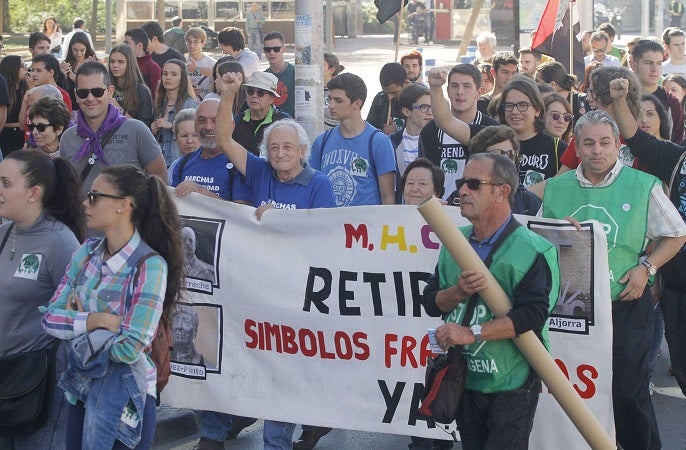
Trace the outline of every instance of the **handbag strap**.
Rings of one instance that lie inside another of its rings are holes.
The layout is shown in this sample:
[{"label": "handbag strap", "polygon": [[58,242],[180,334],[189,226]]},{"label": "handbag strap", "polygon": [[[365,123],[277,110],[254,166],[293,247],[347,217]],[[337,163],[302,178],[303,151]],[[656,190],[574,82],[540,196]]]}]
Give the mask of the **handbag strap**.
[{"label": "handbag strap", "polygon": [[[82,170],[80,174],[81,181],[84,182],[92,170],[95,163],[91,164],[89,160],[88,163]],[[101,146],[104,152],[105,147],[109,142],[115,133],[119,128],[119,126],[106,134],[103,138],[101,142]],[[90,158],[93,158],[92,154]]]},{"label": "handbag strap", "polygon": [[[513,217],[511,217],[509,222],[503,231],[493,245],[487,257],[484,261],[484,263],[488,268],[492,264],[493,256],[505,239],[517,228],[522,225]],[[479,295],[474,293],[469,299],[467,304],[467,308],[462,320],[461,325],[466,327],[472,319],[473,313],[476,305],[476,301]]]},{"label": "handbag strap", "polygon": [[14,222],[12,222],[9,226],[5,235],[1,243],[0,244],[0,255],[4,249],[5,246],[11,232],[14,226]]}]

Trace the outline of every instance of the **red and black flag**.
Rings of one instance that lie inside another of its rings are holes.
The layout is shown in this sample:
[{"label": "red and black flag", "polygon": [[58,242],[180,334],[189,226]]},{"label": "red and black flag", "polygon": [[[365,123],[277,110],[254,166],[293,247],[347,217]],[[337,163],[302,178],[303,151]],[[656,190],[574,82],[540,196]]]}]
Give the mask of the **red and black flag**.
[{"label": "red and black flag", "polygon": [[378,10],[376,17],[378,21],[382,24],[398,12],[402,7],[407,5],[408,0],[375,0],[374,3]]},{"label": "red and black flag", "polygon": [[[584,72],[583,52],[581,43],[577,37],[580,31],[579,14],[574,1],[570,0],[548,0],[543,14],[540,20],[531,45],[532,49],[552,57],[565,66],[569,73],[574,73],[579,80],[583,80]],[[570,40],[573,51],[573,69],[570,69]],[[573,17],[574,25],[570,27],[570,16]]]}]

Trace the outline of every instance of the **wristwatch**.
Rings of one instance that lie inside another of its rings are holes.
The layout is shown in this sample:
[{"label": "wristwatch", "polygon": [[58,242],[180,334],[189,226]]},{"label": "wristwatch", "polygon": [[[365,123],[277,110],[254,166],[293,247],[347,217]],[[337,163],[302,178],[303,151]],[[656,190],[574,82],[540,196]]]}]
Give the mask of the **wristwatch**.
[{"label": "wristwatch", "polygon": [[642,264],[646,269],[648,276],[653,276],[655,275],[657,271],[657,267],[649,262],[646,258],[645,260],[642,261]]},{"label": "wristwatch", "polygon": [[482,329],[481,325],[477,324],[470,327],[470,329],[474,335],[475,339],[475,343],[479,344],[479,343],[483,342],[481,332],[482,334]]}]

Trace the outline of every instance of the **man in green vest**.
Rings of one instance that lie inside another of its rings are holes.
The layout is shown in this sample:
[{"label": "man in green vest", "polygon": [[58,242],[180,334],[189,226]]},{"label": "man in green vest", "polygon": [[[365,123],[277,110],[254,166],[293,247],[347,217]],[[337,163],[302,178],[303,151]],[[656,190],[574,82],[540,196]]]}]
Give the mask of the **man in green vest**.
[{"label": "man in green vest", "polygon": [[[444,350],[454,345],[464,345],[463,356],[467,362],[467,374],[465,390],[456,419],[464,450],[490,448],[527,450],[542,381],[510,339],[532,330],[548,345],[548,327],[545,321],[556,302],[559,290],[559,269],[556,249],[550,242],[519,224],[512,215],[511,207],[519,182],[518,172],[513,162],[503,155],[492,153],[474,154],[465,167],[462,178],[457,181],[462,214],[473,224],[460,229],[511,300],[513,307],[506,316],[497,319],[478,294],[486,288],[484,273],[471,270],[462,271],[445,249],[441,249],[436,271],[429,279],[423,297],[423,306],[429,315],[445,315],[445,324],[436,330],[436,339]],[[473,310],[472,318],[463,327],[463,317],[467,310]]]},{"label": "man in green vest", "polygon": [[[648,387],[648,356],[652,341],[653,299],[647,284],[650,277],[677,253],[686,240],[686,226],[662,188],[661,182],[653,176],[623,165],[619,160],[619,130],[613,118],[606,111],[596,110],[582,115],[575,127],[576,151],[581,163],[576,170],[568,172],[546,181],[543,199],[543,216],[560,219],[570,217],[579,222],[594,219],[601,222],[607,238],[613,325],[613,403],[617,441],[624,449],[659,449],[661,445],[654,411]],[[648,240],[652,241],[650,254],[644,257]]]}]

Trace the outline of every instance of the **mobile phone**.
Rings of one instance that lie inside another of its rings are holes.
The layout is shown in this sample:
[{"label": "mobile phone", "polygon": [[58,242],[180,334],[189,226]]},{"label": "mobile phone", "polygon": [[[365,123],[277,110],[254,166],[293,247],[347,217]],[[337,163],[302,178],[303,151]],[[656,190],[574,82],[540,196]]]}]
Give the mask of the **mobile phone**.
[{"label": "mobile phone", "polygon": [[435,333],[436,333],[436,329],[431,328],[426,331],[428,332],[427,333],[429,338],[430,346],[432,353],[437,354],[444,354],[446,353],[439,345],[437,341]]}]

